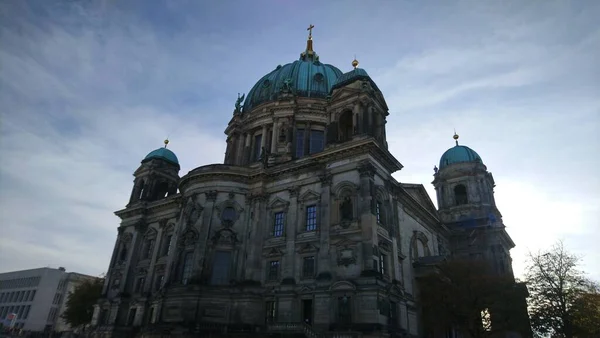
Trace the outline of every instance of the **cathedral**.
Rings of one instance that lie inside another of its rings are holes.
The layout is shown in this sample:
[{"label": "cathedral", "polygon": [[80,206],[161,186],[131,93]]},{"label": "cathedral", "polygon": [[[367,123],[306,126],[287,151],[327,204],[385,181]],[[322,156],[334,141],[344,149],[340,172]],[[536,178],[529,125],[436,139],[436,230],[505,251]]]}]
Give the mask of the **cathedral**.
[{"label": "cathedral", "polygon": [[[236,332],[253,332],[256,337],[283,335],[303,337],[332,337],[343,331],[347,337],[422,337],[424,332],[419,304],[419,278],[435,270],[435,266],[449,257],[481,257],[489,261],[498,274],[512,276],[510,251],[515,245],[507,233],[494,199],[494,179],[477,152],[455,140],[434,169],[433,182],[437,197],[437,209],[422,184],[402,183],[391,177],[404,166],[389,152],[386,137],[388,106],[374,79],[354,59],[351,70],[345,73],[333,65],[322,63],[313,48],[311,24],[305,50],[296,61],[275,67],[236,101],[232,117],[225,130],[227,147],[223,163],[200,166],[181,176],[178,158],[166,145],[148,153],[134,173],[133,191],[125,208],[115,213],[121,220],[101,297],[94,308],[92,323],[94,337],[171,336],[175,337],[210,332],[216,337],[235,336]],[[439,337],[460,337],[449,331]]]}]

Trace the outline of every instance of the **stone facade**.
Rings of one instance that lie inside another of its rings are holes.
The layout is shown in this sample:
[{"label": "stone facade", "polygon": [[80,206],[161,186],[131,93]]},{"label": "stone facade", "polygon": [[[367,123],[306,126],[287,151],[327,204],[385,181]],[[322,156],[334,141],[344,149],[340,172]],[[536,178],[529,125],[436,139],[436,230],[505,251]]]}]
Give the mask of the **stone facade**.
[{"label": "stone facade", "polygon": [[[390,175],[403,167],[387,149],[385,124],[388,110],[384,97],[371,79],[347,74],[344,84],[333,88],[327,98],[299,95],[287,81],[277,97],[252,106],[251,111],[243,111],[239,99],[232,119],[226,129],[227,145],[224,163],[199,167],[180,178],[178,163],[153,157],[145,159],[135,174],[134,188],[127,208],[116,212],[121,221],[102,296],[95,308],[93,323],[97,336],[116,336],[119,331],[126,335],[136,328],[143,330],[159,326],[174,333],[198,329],[208,324],[252,327],[257,330],[274,323],[308,323],[315,331],[345,330],[418,336],[420,332],[415,263],[424,258],[438,258],[452,253],[455,237],[449,224],[456,221],[458,212],[449,207],[452,196],[440,192],[451,187],[463,171],[439,171],[434,182],[439,195],[437,211],[422,185],[400,183]],[[464,174],[482,187],[469,186],[473,202],[478,205],[488,204],[500,219],[491,194],[493,182],[483,167],[475,174]],[[513,244],[503,231],[505,255]],[[508,255],[505,268],[511,269]],[[312,56],[308,50],[302,57]]]}]

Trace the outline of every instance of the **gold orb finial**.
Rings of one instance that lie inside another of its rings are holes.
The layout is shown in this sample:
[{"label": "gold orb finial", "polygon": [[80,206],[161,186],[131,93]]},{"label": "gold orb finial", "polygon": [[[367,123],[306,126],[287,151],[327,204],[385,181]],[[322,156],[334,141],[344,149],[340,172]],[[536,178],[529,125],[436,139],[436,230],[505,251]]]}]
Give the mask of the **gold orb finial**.
[{"label": "gold orb finial", "polygon": [[165,139],[164,142],[165,148],[167,148],[168,143],[169,145],[169,140],[167,139]]},{"label": "gold orb finial", "polygon": [[353,68],[357,69],[356,68],[358,67],[359,63],[359,62],[355,57],[354,60],[353,59],[352,64]]},{"label": "gold orb finial", "polygon": [[455,141],[457,146],[458,146],[458,142],[459,136],[456,132],[455,130],[454,133],[453,138]]}]

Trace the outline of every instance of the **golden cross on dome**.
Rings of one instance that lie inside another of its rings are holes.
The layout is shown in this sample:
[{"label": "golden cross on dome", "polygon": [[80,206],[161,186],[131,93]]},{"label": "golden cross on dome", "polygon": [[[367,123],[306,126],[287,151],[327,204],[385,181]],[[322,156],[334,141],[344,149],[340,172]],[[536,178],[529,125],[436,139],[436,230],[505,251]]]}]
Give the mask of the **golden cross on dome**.
[{"label": "golden cross on dome", "polygon": [[306,29],[309,31],[309,35],[308,39],[312,39],[312,30],[315,26],[311,24],[310,24],[308,28]]}]

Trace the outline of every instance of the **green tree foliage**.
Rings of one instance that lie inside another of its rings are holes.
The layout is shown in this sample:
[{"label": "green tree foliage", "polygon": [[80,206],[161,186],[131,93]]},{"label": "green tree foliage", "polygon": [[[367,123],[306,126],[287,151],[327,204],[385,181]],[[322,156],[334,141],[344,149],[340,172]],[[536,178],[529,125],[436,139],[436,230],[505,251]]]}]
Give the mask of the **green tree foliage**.
[{"label": "green tree foliage", "polygon": [[426,276],[419,279],[420,296],[424,318],[424,325],[432,335],[439,334],[453,328],[472,338],[489,337],[496,332],[508,329],[515,322],[513,317],[520,312],[515,310],[514,305],[523,304],[524,296],[511,277],[501,277],[493,273],[485,261],[465,260],[458,260],[454,259],[446,262],[439,266],[438,272]]},{"label": "green tree foliage", "polygon": [[100,297],[104,280],[103,278],[99,278],[95,279],[82,281],[79,285],[77,285],[74,291],[69,293],[65,310],[61,317],[72,327],[76,328],[90,323],[93,315],[93,306]]},{"label": "green tree foliage", "polygon": [[558,242],[547,252],[530,253],[528,271],[525,276],[530,295],[528,300],[530,317],[533,329],[540,335],[551,335],[561,337],[595,337],[593,331],[598,332],[598,326],[593,324],[600,323],[598,295],[598,290],[591,281],[586,278],[583,272],[578,269],[579,258],[566,250],[562,242]]}]

